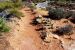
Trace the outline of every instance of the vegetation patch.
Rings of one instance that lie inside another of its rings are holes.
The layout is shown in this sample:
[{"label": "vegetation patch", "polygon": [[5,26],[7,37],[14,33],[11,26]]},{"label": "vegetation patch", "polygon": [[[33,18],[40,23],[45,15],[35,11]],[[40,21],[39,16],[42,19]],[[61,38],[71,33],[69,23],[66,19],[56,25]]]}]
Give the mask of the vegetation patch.
[{"label": "vegetation patch", "polygon": [[14,17],[15,16],[19,18],[23,16],[23,14],[16,9],[18,8],[13,8],[15,9],[10,9],[9,13],[10,11],[10,15],[11,13]]},{"label": "vegetation patch", "polygon": [[72,13],[72,15],[69,19],[71,22],[75,24],[75,13]]},{"label": "vegetation patch", "polygon": [[57,29],[57,30],[52,33],[56,34],[60,36],[63,35],[70,35],[72,32],[73,27],[70,25],[66,25],[62,27]]},{"label": "vegetation patch", "polygon": [[[7,14],[9,11],[9,16],[10,14],[13,15],[14,15],[19,18],[23,15],[22,13],[18,11],[22,5],[22,3],[20,2],[6,1],[4,2],[0,2],[0,12],[4,11],[5,9],[7,11]],[[6,9],[10,10],[8,11]]]},{"label": "vegetation patch", "polygon": [[9,32],[10,28],[10,27],[7,26],[6,23],[5,19],[0,17],[0,32]]},{"label": "vegetation patch", "polygon": [[9,8],[13,8],[14,3],[12,2],[0,2],[0,10],[8,9]]},{"label": "vegetation patch", "polygon": [[49,11],[49,16],[46,17],[53,19],[51,20],[59,20],[63,18],[66,18],[67,19],[72,16],[72,12],[68,10],[68,11],[63,8],[53,8],[55,9],[51,8]]}]

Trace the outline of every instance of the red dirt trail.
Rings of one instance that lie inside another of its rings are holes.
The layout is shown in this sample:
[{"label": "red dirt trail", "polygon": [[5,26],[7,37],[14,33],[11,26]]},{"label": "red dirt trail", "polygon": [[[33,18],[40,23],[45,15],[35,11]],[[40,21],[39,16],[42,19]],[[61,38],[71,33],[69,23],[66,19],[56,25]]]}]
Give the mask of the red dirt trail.
[{"label": "red dirt trail", "polygon": [[[22,17],[20,20],[16,20],[16,22],[11,22],[10,25],[12,28],[12,32],[11,30],[12,36],[9,36],[7,39],[9,40],[10,44],[14,49],[14,50],[47,50],[45,48],[47,47],[43,48],[44,47],[42,41],[39,37],[39,36],[38,32],[35,31],[35,27],[31,25],[30,24],[32,18],[33,20],[34,16],[33,14],[32,16],[32,12],[28,10],[30,9],[28,8],[24,9],[21,10],[21,11],[25,16],[26,17]],[[25,11],[26,10],[27,10],[29,11]],[[16,23],[17,23],[17,24],[16,25]],[[41,48],[42,48],[43,49],[41,49]]]},{"label": "red dirt trail", "polygon": [[[22,9],[21,11],[25,16],[20,19],[19,21],[17,18],[15,22],[11,22],[9,24],[11,26],[12,29],[10,33],[12,35],[7,37],[7,39],[8,40],[12,48],[13,46],[14,50],[62,50],[62,48],[56,42],[53,43],[54,45],[53,46],[49,46],[50,44],[49,45],[45,43],[40,39],[39,34],[37,31],[35,31],[35,26],[30,25],[31,19],[33,19],[34,18],[34,16],[31,11],[29,10],[29,8],[24,8],[24,9]],[[28,11],[27,10],[28,10]],[[56,40],[57,41],[57,40]],[[55,43],[55,44],[54,43]],[[58,46],[59,46],[59,47]]]}]

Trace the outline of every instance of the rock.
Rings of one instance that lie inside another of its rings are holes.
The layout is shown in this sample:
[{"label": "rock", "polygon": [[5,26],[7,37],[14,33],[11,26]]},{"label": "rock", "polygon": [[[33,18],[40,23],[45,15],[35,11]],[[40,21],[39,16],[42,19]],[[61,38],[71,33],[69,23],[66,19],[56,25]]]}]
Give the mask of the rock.
[{"label": "rock", "polygon": [[37,3],[36,8],[46,8],[48,5],[48,1],[41,3]]}]

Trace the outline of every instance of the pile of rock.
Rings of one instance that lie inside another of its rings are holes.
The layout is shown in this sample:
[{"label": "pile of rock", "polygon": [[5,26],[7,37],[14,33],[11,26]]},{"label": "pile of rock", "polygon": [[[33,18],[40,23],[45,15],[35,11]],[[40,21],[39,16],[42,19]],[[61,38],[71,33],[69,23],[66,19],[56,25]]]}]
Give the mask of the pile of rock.
[{"label": "pile of rock", "polygon": [[[50,22],[53,21],[49,18],[45,18],[40,15],[34,19],[37,19],[35,20],[37,24],[38,23],[37,25],[36,23],[37,27],[36,30],[40,32],[40,37],[44,40],[47,36],[48,33],[50,29],[53,29],[53,24]],[[33,21],[33,23],[34,23],[34,22]]]},{"label": "pile of rock", "polygon": [[[62,21],[63,20],[53,20],[49,18],[44,17],[40,15],[35,18],[37,20],[35,20],[37,24],[35,25],[37,26],[36,31],[39,31],[40,32],[40,36],[44,41],[49,42],[50,38],[52,38],[61,39],[59,38],[60,36],[69,35],[73,33],[72,30],[73,28],[69,20],[69,23],[67,19],[66,19]],[[64,21],[64,22],[63,23],[63,21]],[[34,22],[33,21],[33,23],[34,23]]]}]

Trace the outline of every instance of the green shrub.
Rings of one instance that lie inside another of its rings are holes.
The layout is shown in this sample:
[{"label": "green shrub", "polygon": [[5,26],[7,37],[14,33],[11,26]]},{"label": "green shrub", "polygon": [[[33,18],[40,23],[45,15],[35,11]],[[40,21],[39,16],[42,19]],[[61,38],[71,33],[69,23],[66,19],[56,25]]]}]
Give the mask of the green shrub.
[{"label": "green shrub", "polygon": [[31,0],[35,3],[46,1],[47,0]]},{"label": "green shrub", "polygon": [[32,9],[35,9],[36,7],[35,3],[30,3],[32,4],[28,6]]},{"label": "green shrub", "polygon": [[64,15],[64,18],[68,19],[68,18],[72,16],[73,12],[69,11],[66,11]]},{"label": "green shrub", "polygon": [[6,1],[4,2],[0,2],[0,11],[2,11],[6,9],[9,9],[10,14],[12,14],[16,16],[17,17],[21,17],[23,14],[22,13],[18,11],[21,6],[22,6],[22,2],[14,2],[10,1]]},{"label": "green shrub", "polygon": [[13,6],[17,8],[20,8],[22,5],[22,3],[14,3],[14,5]]},{"label": "green shrub", "polygon": [[22,7],[22,3],[23,5],[22,0],[15,0],[15,2],[12,2],[15,4],[13,5],[15,8],[19,8]]},{"label": "green shrub", "polygon": [[16,3],[9,1],[5,1],[7,2],[0,2],[0,11],[1,9],[4,10],[2,9],[14,8],[18,8],[23,5],[22,4],[21,2],[16,2]]},{"label": "green shrub", "polygon": [[1,9],[4,10],[2,9],[13,8],[14,6],[13,7],[14,3],[10,2],[0,2],[0,11]]},{"label": "green shrub", "polygon": [[0,32],[9,32],[10,28],[6,25],[5,19],[0,17]]},{"label": "green shrub", "polygon": [[74,32],[72,32],[73,26],[71,25],[66,25],[64,26],[59,28],[55,31],[52,33],[59,35],[59,36],[66,35],[70,35]]},{"label": "green shrub", "polygon": [[63,14],[64,16],[64,12],[62,8],[58,8],[52,9],[52,7],[49,11],[49,18],[54,19],[60,19],[64,17]]},{"label": "green shrub", "polygon": [[19,18],[23,16],[24,15],[20,12],[19,12],[17,8],[13,8],[15,9],[10,9],[10,14],[12,14],[17,17]]}]

